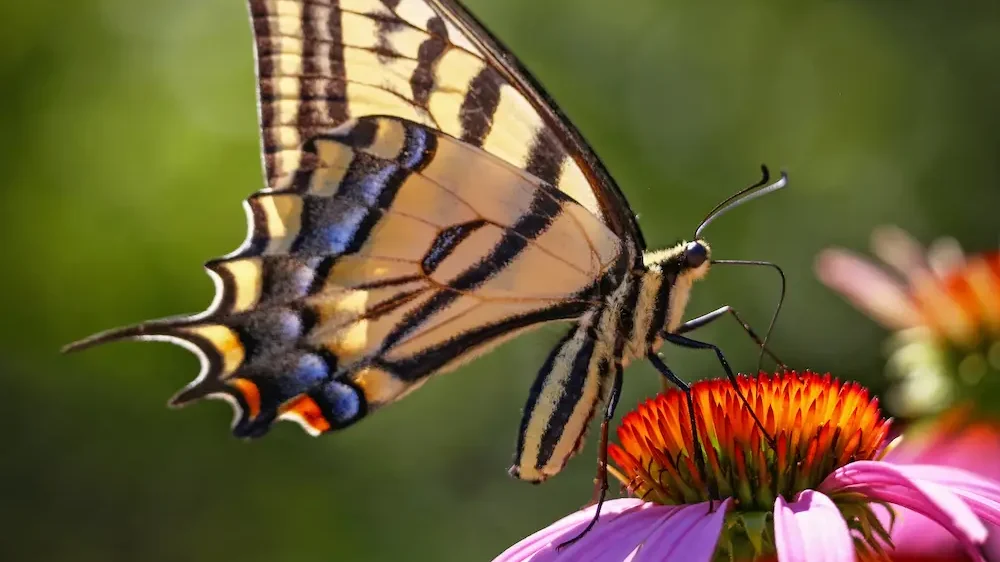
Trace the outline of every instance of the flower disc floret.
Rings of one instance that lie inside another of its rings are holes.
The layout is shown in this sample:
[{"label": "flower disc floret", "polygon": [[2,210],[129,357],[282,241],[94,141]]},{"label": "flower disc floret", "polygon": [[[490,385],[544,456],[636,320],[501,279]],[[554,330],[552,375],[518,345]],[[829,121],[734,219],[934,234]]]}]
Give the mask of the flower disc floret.
[{"label": "flower disc floret", "polygon": [[[763,433],[732,385],[726,380],[703,381],[692,385],[698,431],[698,445],[693,438],[685,394],[675,389],[650,399],[625,416],[617,433],[620,445],[610,445],[609,454],[620,470],[613,471],[637,497],[663,504],[693,503],[721,497],[733,497],[738,510],[770,510],[778,496],[789,498],[806,489],[816,488],[830,472],[855,460],[872,460],[879,454],[891,422],[881,416],[877,399],[857,383],[843,383],[827,374],[788,372],[775,375],[739,376],[737,384],[763,425]],[[695,447],[700,445],[705,461],[704,474],[698,468]]]}]

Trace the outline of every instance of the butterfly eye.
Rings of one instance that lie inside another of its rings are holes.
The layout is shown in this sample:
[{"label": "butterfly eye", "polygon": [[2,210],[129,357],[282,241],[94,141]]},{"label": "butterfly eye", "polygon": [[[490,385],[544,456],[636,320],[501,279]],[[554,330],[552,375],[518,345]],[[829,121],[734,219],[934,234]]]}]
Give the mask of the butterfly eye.
[{"label": "butterfly eye", "polygon": [[685,248],[685,259],[688,266],[692,268],[700,267],[708,258],[708,252],[706,247],[699,242],[689,242]]}]

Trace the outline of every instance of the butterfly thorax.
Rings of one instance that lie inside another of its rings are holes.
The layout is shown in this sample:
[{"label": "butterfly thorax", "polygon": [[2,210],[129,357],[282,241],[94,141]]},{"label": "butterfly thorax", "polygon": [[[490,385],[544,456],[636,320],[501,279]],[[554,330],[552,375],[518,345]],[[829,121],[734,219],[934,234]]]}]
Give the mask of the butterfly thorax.
[{"label": "butterfly thorax", "polygon": [[675,331],[681,323],[693,283],[707,273],[709,264],[707,243],[700,241],[696,244],[705,250],[705,254],[694,259],[689,255],[692,243],[682,242],[663,250],[644,253],[643,267],[629,272],[621,283],[605,300],[601,307],[585,317],[582,322],[589,322],[599,345],[609,351],[609,355],[625,366],[633,359],[644,357],[649,351],[658,349],[663,342],[662,333]]}]

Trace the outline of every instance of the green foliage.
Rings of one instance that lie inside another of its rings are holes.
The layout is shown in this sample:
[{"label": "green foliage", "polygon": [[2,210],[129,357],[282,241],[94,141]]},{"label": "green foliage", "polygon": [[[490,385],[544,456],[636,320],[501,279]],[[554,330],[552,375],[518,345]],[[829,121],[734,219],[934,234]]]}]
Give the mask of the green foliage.
[{"label": "green foliage", "polygon": [[[555,480],[535,488],[505,476],[526,391],[559,329],[538,331],[439,381],[347,432],[316,440],[285,424],[252,445],[229,438],[223,405],[169,412],[162,403],[197,372],[194,359],[170,346],[127,344],[68,357],[56,354],[61,344],[99,329],[205,307],[212,288],[198,264],[235,248],[246,230],[239,200],[261,187],[249,27],[241,0],[95,0],[88,2],[7,2],[0,10],[0,98],[3,115],[0,239],[7,243],[1,279],[0,412],[7,442],[0,467],[0,559],[48,561],[481,560],[585,502],[590,495],[594,443]],[[1000,131],[999,5],[931,2],[813,2],[689,3],[654,0],[468,1],[472,8],[524,59],[583,130],[627,193],[653,247],[688,236],[711,205],[756,178],[760,162],[789,170],[793,187],[727,215],[707,230],[716,257],[768,259],[782,264],[789,278],[788,299],[773,342],[781,357],[795,367],[826,371],[882,389],[881,332],[813,280],[811,258],[827,244],[862,247],[872,226],[895,222],[925,239],[949,233],[973,250],[997,247],[996,209],[1000,207]],[[695,290],[691,314],[731,303],[757,326],[765,326],[778,293],[772,273],[719,268]],[[719,343],[741,370],[752,370],[757,354],[735,323],[721,322],[700,336]],[[670,349],[666,353],[677,374],[691,379],[722,374],[713,355]],[[631,366],[622,411],[659,387],[652,368]]]}]

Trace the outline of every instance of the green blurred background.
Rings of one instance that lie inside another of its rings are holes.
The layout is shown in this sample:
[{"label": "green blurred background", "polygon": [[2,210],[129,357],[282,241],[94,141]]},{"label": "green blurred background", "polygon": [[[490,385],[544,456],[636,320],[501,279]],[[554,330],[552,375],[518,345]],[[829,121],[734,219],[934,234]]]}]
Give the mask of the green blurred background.
[{"label": "green blurred background", "polygon": [[[61,344],[103,328],[206,307],[213,287],[199,265],[238,246],[246,230],[239,200],[261,187],[250,32],[242,0],[53,0],[0,5],[1,127],[0,235],[6,246],[0,278],[0,390],[5,452],[0,453],[0,560],[58,561],[482,560],[590,498],[594,443],[557,478],[537,488],[506,476],[520,415],[532,379],[562,329],[550,327],[521,338],[344,433],[313,440],[292,424],[280,424],[266,439],[244,444],[228,435],[228,407],[216,402],[174,412],[163,402],[198,371],[195,358],[169,345],[124,344],[66,357],[56,353]],[[773,345],[788,362],[883,387],[882,331],[816,283],[811,268],[815,252],[833,243],[862,249],[873,226],[898,223],[924,240],[950,233],[971,250],[996,248],[1000,141],[1000,4],[923,1],[694,3],[657,0],[469,0],[470,7],[534,70],[602,156],[635,207],[651,247],[666,245],[690,233],[710,206],[757,177],[760,162],[789,169],[793,187],[729,214],[706,231],[717,257],[769,259],[784,265],[790,290]],[[690,314],[732,303],[759,327],[765,326],[778,291],[772,272],[720,268],[696,289]],[[739,369],[753,369],[754,348],[735,324],[725,320],[700,336],[721,344]],[[722,374],[712,355],[669,349],[676,372],[689,379]],[[659,387],[654,370],[640,363],[628,369],[623,411]]]}]

